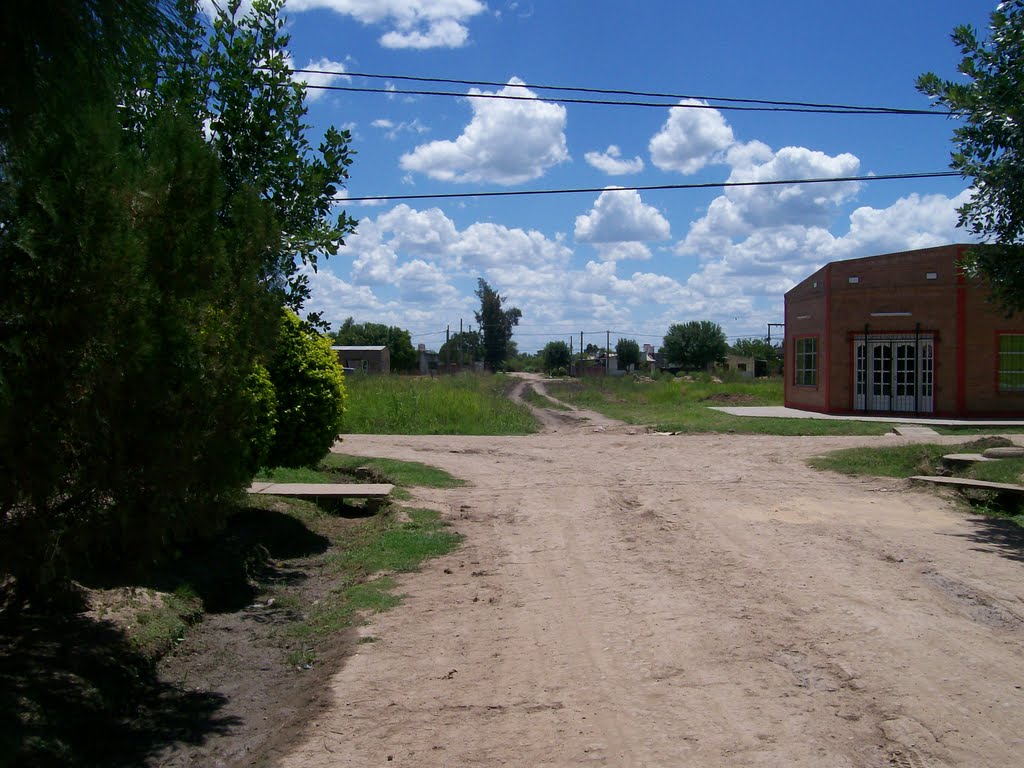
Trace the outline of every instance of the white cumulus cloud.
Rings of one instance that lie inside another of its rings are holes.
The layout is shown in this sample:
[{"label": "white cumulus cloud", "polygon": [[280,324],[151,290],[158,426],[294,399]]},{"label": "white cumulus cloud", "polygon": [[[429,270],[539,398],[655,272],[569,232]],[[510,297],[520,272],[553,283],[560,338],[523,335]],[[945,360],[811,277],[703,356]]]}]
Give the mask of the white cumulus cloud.
[{"label": "white cumulus cloud", "polygon": [[609,188],[600,194],[589,213],[577,217],[575,223],[575,238],[578,242],[601,243],[615,243],[657,241],[671,237],[669,221],[654,207],[644,204],[638,191]]},{"label": "white cumulus cloud", "polygon": [[[835,216],[839,206],[853,198],[860,189],[859,184],[847,182],[731,187],[712,201],[703,217],[692,224],[686,237],[676,248],[682,254],[712,251],[735,238],[748,235],[758,229],[797,225],[827,227]],[[776,152],[760,141],[734,147],[726,154],[732,168],[728,181],[733,182],[766,182],[793,179],[831,178],[855,174],[859,167],[859,158],[847,152],[834,156],[802,147],[784,147]]]},{"label": "white cumulus cloud", "polygon": [[[492,182],[508,186],[539,178],[549,168],[569,159],[565,136],[566,110],[562,106],[545,102],[523,86],[523,80],[513,77],[498,95],[526,97],[522,100],[470,99],[473,117],[460,136],[453,140],[440,140],[421,145],[401,157],[400,164],[404,170],[418,172],[443,181],[468,182]],[[470,93],[482,93],[475,88]]]},{"label": "white cumulus cloud", "polygon": [[315,9],[324,9],[348,16],[368,25],[382,25],[390,28],[378,39],[381,45],[388,48],[426,49],[440,47],[454,48],[463,46],[468,39],[467,21],[486,10],[485,4],[479,0],[289,0],[287,7],[289,11],[298,12]]},{"label": "white cumulus cloud", "polygon": [[680,100],[680,107],[671,108],[667,119],[660,131],[648,142],[652,162],[660,169],[688,174],[695,173],[708,164],[722,162],[725,153],[734,143],[733,131],[719,111],[708,107],[706,102],[692,99]]},{"label": "white cumulus cloud", "polygon": [[631,160],[621,158],[621,149],[616,145],[610,145],[603,153],[595,151],[585,153],[585,161],[593,167],[609,175],[617,176],[641,172],[644,168],[644,161],[638,155]]}]

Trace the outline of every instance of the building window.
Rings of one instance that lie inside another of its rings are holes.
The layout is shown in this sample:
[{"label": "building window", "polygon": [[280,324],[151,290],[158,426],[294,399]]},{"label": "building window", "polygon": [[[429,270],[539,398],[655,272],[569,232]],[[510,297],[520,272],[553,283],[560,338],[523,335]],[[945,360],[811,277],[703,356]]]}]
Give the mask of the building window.
[{"label": "building window", "polygon": [[817,386],[817,337],[805,337],[796,339],[795,344],[795,372],[794,384],[798,386]]},{"label": "building window", "polygon": [[998,350],[998,388],[1000,392],[1015,392],[1024,391],[1024,334],[1003,333],[998,336],[999,343]]},{"label": "building window", "polygon": [[934,377],[934,358],[933,343],[926,343],[921,352],[921,396],[925,398],[931,398],[933,395]]}]

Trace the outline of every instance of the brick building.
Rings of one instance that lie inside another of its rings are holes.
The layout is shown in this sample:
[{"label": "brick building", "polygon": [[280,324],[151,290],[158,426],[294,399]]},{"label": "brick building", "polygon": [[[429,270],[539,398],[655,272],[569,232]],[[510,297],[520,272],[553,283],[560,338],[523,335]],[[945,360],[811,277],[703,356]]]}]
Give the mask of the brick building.
[{"label": "brick building", "polygon": [[967,246],[951,245],[829,263],[785,294],[785,405],[798,409],[836,413],[867,412],[966,417],[1024,416],[1024,316],[1009,317],[989,302],[989,293],[984,281],[967,279],[957,265]]}]

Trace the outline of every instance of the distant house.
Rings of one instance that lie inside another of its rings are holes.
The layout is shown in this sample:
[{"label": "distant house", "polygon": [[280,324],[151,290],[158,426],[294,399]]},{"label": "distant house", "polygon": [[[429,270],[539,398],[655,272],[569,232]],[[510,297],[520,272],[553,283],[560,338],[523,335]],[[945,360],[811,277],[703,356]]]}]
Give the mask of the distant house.
[{"label": "distant house", "polygon": [[[720,364],[721,368],[726,371],[736,371],[741,377],[753,378],[758,370],[757,361],[752,357],[746,357],[730,353],[729,352],[724,363]],[[767,365],[762,365],[763,369]]]},{"label": "distant house", "polygon": [[623,376],[627,371],[619,368],[617,353],[606,354],[603,350],[592,356],[585,357],[576,364],[575,369],[578,375],[586,377],[595,376]]},{"label": "distant house", "polygon": [[646,342],[642,349],[642,359],[640,368],[644,369],[648,373],[652,375],[662,369],[663,358],[663,354],[656,350],[655,346]]},{"label": "distant house", "polygon": [[390,354],[388,348],[384,345],[377,346],[331,346],[342,366],[358,372],[386,374],[390,372]]},{"label": "distant house", "polygon": [[984,280],[968,278],[958,266],[967,246],[950,245],[835,262],[831,262],[785,294],[785,405],[820,412],[854,412],[928,414],[962,417],[1024,415],[1024,316],[1008,317],[989,301],[990,292]]}]

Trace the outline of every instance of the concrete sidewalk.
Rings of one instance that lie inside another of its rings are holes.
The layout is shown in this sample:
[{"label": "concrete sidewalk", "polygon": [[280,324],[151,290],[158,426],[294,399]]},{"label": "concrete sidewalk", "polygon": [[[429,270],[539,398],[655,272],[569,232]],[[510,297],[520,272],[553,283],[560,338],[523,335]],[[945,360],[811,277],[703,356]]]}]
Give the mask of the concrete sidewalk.
[{"label": "concrete sidewalk", "polygon": [[854,414],[835,415],[799,410],[782,406],[762,406],[758,407],[712,407],[713,409],[738,416],[776,418],[790,418],[836,420],[849,420],[903,424],[918,424],[927,426],[980,427],[1024,428],[1024,420],[1000,419],[955,419],[888,416],[874,416]]}]

